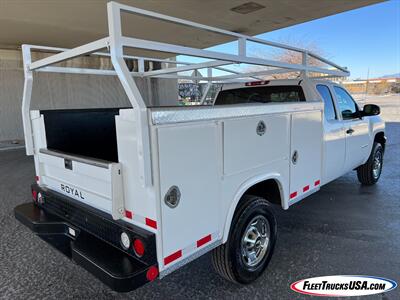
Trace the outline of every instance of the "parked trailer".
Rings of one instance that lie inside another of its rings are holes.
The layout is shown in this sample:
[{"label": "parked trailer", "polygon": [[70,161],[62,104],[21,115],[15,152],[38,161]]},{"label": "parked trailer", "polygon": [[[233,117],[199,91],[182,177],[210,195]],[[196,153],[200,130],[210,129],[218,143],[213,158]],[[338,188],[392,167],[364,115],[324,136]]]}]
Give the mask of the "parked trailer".
[{"label": "parked trailer", "polygon": [[[15,207],[15,217],[43,239],[71,258],[116,291],[128,291],[168,274],[212,249],[212,258],[216,271],[228,280],[240,283],[250,283],[262,274],[271,257],[277,235],[277,225],[271,204],[276,204],[285,209],[319,190],[321,186],[355,168],[362,184],[373,184],[380,178],[385,144],[384,124],[378,116],[380,107],[368,104],[361,111],[347,92],[339,84],[310,77],[316,73],[320,76],[349,76],[346,69],[308,51],[116,3],[111,1],[108,5],[109,37],[70,50],[23,44],[25,80],[22,109],[27,154],[35,157],[36,183],[32,185],[33,202]],[[55,110],[30,110],[30,104],[34,72],[104,75],[118,77],[131,103],[131,108]],[[238,54],[230,54],[122,36],[121,11],[226,35],[238,40]],[[187,79],[221,84],[221,88],[211,105],[180,107],[147,107],[133,77]],[[303,64],[292,64],[248,56],[245,49],[248,41],[298,52],[303,56]],[[89,54],[110,57],[115,70],[102,70],[51,66],[67,59]],[[208,58],[207,62],[189,64],[154,58],[124,55],[126,47]],[[248,72],[226,69],[227,65],[238,63],[268,66],[266,70]],[[298,79],[269,81],[257,79],[266,74],[298,72]],[[175,67],[145,71],[144,62],[153,60],[175,63]],[[31,62],[31,50],[59,52],[37,61]],[[138,72],[129,71],[124,59],[136,59],[139,66]],[[182,75],[183,71],[207,69],[208,76]],[[329,68],[316,67],[308,64],[310,56],[327,64]],[[229,70],[230,75],[213,75],[212,69]]]}]

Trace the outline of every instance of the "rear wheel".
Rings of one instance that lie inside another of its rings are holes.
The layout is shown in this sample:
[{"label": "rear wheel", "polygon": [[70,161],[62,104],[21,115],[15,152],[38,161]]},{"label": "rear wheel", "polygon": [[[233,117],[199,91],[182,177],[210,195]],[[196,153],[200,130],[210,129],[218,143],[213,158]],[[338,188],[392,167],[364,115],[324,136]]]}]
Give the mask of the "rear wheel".
[{"label": "rear wheel", "polygon": [[258,278],[263,272],[267,266],[271,258],[277,236],[277,224],[270,204],[265,199],[255,196],[245,195],[236,211],[233,219],[229,236],[226,243],[213,250],[212,257],[212,262],[215,269],[220,275],[226,279],[234,282],[246,284],[251,282]]},{"label": "rear wheel", "polygon": [[383,163],[383,146],[379,143],[375,142],[372,149],[369,159],[366,163],[357,168],[357,173],[358,179],[362,184],[367,185],[372,185],[376,183],[379,179],[382,171]]}]

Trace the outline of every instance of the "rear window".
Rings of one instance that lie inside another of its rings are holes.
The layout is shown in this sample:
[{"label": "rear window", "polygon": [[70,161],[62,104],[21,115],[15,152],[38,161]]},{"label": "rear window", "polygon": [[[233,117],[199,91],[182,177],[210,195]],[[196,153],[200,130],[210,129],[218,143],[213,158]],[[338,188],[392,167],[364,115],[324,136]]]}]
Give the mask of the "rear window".
[{"label": "rear window", "polygon": [[305,97],[301,86],[287,85],[280,86],[265,86],[257,87],[241,88],[221,91],[218,95],[214,105],[238,104],[251,103],[271,103],[294,102],[305,101]]}]

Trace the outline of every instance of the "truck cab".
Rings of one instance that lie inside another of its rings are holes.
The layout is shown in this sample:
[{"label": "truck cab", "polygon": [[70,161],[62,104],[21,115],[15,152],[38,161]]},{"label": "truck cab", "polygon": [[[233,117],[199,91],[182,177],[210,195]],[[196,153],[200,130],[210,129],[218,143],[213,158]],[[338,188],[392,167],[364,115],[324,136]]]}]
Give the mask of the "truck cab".
[{"label": "truck cab", "polygon": [[[368,160],[375,142],[379,142],[384,149],[386,140],[384,134],[385,124],[379,116],[379,107],[370,104],[361,109],[358,104],[344,87],[336,82],[326,80],[306,79],[262,80],[243,83],[224,84],[214,100],[213,105],[221,105],[245,103],[255,103],[304,102],[309,101],[314,102],[316,98],[324,103],[323,118],[323,149],[321,183],[325,184],[362,165]],[[377,163],[376,176],[380,175],[381,164]]]},{"label": "truck cab", "polygon": [[[375,105],[367,105],[360,109],[358,104],[346,90],[343,86],[333,82],[315,81],[315,88],[319,93],[324,103],[324,151],[325,155],[323,173],[323,181],[326,183],[366,163],[376,142],[381,143],[383,152],[386,141],[384,135],[385,124],[379,116],[379,108]],[[380,175],[381,163],[377,170],[376,176]]]}]

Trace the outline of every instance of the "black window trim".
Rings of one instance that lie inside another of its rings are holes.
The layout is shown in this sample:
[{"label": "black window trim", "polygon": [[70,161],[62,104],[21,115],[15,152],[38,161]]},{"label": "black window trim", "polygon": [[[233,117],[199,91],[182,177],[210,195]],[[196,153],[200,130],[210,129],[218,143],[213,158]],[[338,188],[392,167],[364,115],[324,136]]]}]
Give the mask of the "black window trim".
[{"label": "black window trim", "polygon": [[[320,83],[316,85],[316,89],[319,86],[323,86],[327,88],[329,93],[330,94],[333,108],[334,108],[335,118],[334,120],[326,120],[329,121],[335,121],[339,120],[337,110],[335,101],[329,86],[325,84]],[[318,89],[317,90],[318,94],[319,93]],[[320,94],[321,98],[323,98],[322,95],[321,96]],[[324,102],[324,99],[323,100]]]}]

